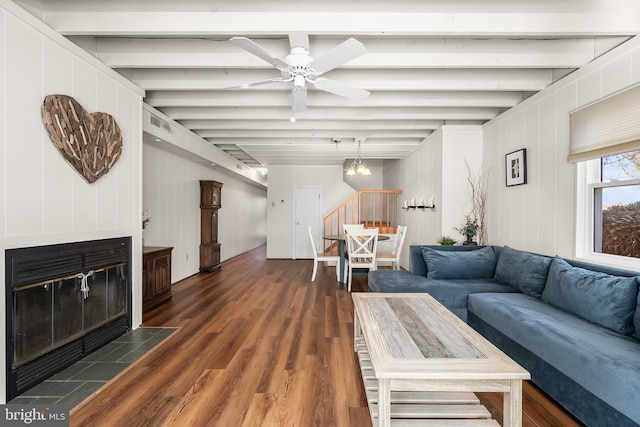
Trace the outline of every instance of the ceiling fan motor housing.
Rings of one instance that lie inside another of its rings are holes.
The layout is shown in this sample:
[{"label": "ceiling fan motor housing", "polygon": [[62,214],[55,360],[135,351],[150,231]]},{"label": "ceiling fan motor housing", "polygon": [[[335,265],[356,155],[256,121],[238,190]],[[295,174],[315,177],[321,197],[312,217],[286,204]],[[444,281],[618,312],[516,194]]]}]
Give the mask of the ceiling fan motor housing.
[{"label": "ceiling fan motor housing", "polygon": [[[287,78],[301,76],[305,79],[309,78],[312,74],[311,70],[306,66],[314,60],[303,47],[293,47],[290,54],[285,57],[284,60],[289,66],[287,70],[282,70],[282,74]],[[296,82],[294,78],[294,85]]]}]

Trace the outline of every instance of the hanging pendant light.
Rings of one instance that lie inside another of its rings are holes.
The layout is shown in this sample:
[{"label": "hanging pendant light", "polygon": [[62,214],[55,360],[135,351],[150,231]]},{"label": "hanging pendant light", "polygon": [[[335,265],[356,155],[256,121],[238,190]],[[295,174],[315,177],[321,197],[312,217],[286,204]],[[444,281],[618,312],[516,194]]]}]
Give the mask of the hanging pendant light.
[{"label": "hanging pendant light", "polygon": [[361,144],[362,140],[358,138],[357,140],[358,144],[357,152],[357,156],[348,169],[346,169],[346,175],[351,176],[357,175],[366,176],[370,176],[371,172],[366,163],[361,158]]}]

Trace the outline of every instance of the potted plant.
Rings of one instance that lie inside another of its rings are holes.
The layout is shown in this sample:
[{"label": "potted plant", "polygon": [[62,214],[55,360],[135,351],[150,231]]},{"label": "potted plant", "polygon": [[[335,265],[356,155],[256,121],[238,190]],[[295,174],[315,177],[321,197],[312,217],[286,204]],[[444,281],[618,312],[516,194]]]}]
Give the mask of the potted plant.
[{"label": "potted plant", "polygon": [[437,243],[441,244],[439,245],[448,246],[455,245],[457,242],[458,241],[453,238],[448,236],[442,236],[438,239]]},{"label": "potted plant", "polygon": [[148,216],[148,210],[144,210],[146,211],[143,211],[142,222],[142,245],[144,248],[144,232],[151,220],[151,218],[152,217]]},{"label": "potted plant", "polygon": [[465,223],[464,222],[462,226],[456,229],[464,236],[468,239],[462,245],[474,245],[478,244],[472,239],[478,234],[479,226],[477,219],[467,215]]}]

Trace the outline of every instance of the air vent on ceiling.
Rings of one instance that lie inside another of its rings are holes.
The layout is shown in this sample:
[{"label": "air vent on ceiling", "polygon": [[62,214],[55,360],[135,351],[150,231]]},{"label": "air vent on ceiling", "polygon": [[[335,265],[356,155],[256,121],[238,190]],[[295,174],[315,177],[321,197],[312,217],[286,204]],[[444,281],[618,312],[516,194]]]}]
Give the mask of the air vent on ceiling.
[{"label": "air vent on ceiling", "polygon": [[172,132],[169,123],[162,119],[152,114],[150,116],[150,124],[161,129],[169,133],[171,133]]}]

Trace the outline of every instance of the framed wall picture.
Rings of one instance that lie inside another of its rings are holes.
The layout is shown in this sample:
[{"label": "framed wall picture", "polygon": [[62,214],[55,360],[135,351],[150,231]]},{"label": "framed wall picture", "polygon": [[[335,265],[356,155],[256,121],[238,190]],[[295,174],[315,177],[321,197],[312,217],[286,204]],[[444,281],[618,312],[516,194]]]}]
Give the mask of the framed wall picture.
[{"label": "framed wall picture", "polygon": [[526,149],[521,149],[505,155],[506,177],[506,186],[513,186],[527,183],[526,162]]}]

